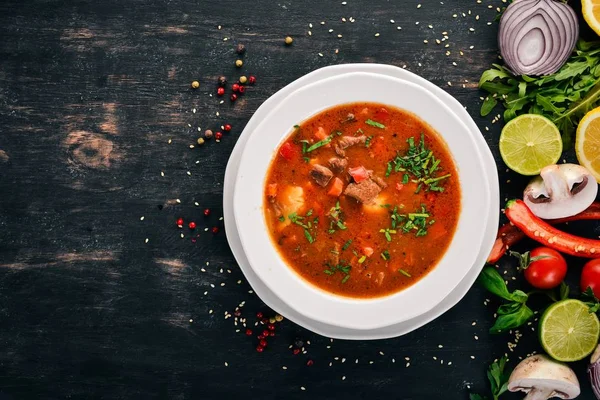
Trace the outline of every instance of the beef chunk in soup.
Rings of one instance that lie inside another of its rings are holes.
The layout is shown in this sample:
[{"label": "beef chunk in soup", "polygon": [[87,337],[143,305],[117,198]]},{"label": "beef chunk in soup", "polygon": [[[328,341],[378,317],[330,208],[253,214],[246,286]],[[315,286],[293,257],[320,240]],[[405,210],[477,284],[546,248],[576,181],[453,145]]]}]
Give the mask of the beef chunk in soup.
[{"label": "beef chunk in soup", "polygon": [[345,195],[353,198],[357,200],[358,202],[367,204],[372,203],[377,196],[382,190],[380,186],[371,179],[367,179],[357,183],[352,183],[347,186],[344,192]]},{"label": "beef chunk in soup", "polygon": [[382,189],[388,188],[386,187],[388,186],[387,184],[382,178],[375,176],[371,176],[371,179]]},{"label": "beef chunk in soup", "polygon": [[327,185],[333,176],[333,172],[328,168],[318,164],[315,164],[310,172],[311,177],[314,179],[317,184],[323,187],[327,186]]},{"label": "beef chunk in soup", "polygon": [[346,168],[348,164],[348,160],[344,158],[333,157],[328,160],[331,170],[335,172],[335,173],[339,173],[343,172]]},{"label": "beef chunk in soup", "polygon": [[334,149],[337,155],[341,157],[345,157],[345,152],[344,150],[348,148],[357,144],[365,144],[367,139],[366,135],[356,136],[342,136],[337,143],[334,144]]},{"label": "beef chunk in soup", "polygon": [[364,135],[363,135],[355,137],[353,136],[343,136],[339,139],[338,143],[341,149],[345,149],[354,145],[358,144],[362,144],[366,143],[366,139],[368,138]]}]

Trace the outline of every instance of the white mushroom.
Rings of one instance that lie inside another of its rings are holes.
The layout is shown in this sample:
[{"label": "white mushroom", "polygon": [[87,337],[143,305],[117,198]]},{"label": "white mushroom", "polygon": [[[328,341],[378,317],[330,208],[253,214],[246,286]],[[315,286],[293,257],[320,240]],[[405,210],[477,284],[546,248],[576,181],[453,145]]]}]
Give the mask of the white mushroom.
[{"label": "white mushroom", "polygon": [[562,399],[572,399],[577,397],[580,393],[580,386],[574,371],[570,369],[567,365],[557,362],[543,355],[535,355],[527,358],[517,365],[510,376],[508,383],[508,388],[511,392],[522,391],[527,393],[526,400],[543,400],[555,397]]},{"label": "white mushroom", "polygon": [[550,165],[542,169],[540,175],[532,180],[524,191],[524,201],[535,215],[543,219],[552,219],[568,217],[582,212],[595,201],[598,190],[598,185],[593,175],[584,167],[574,164],[562,164],[558,165]]}]

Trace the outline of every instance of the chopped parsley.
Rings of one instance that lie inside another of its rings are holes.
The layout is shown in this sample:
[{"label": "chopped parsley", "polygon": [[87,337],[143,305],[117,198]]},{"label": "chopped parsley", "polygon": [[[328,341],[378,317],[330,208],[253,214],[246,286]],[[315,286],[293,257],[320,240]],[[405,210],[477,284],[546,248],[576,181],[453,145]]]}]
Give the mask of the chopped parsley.
[{"label": "chopped parsley", "polygon": [[391,257],[388,250],[386,250],[381,253],[380,254],[382,258],[384,261],[388,261]]},{"label": "chopped parsley", "polygon": [[[313,209],[310,209],[305,216],[300,216],[295,213],[288,215],[289,220],[293,223],[300,226],[304,229],[304,235],[308,242],[312,244],[315,240],[316,234],[316,228],[318,224],[318,217],[316,217],[311,221],[309,217],[311,217],[313,213]],[[312,229],[313,233],[310,233]]]},{"label": "chopped parsley", "polygon": [[417,212],[413,213],[403,214],[398,213],[398,207],[396,207],[392,210],[391,217],[391,225],[392,229],[399,229],[404,233],[415,232],[416,237],[425,236],[427,233],[427,228],[435,222],[435,220],[431,219],[431,214],[427,210],[425,205],[421,205],[421,209]]},{"label": "chopped parsley", "polygon": [[342,248],[342,250],[347,250],[352,243],[352,239],[348,239],[350,240],[346,241]]},{"label": "chopped parsley", "polygon": [[347,264],[344,264],[344,262],[341,262],[336,265],[330,265],[328,262],[326,265],[327,268],[324,271],[324,273],[330,276],[334,275],[339,272],[340,273],[344,275],[341,282],[342,284],[347,282],[350,277],[350,274],[351,266]]},{"label": "chopped parsley", "polygon": [[278,219],[280,222],[284,222],[285,221],[285,217],[283,215],[278,218]]},{"label": "chopped parsley", "polygon": [[365,255],[363,255],[358,261],[359,264],[363,264],[366,260],[367,256]]},{"label": "chopped parsley", "polygon": [[[441,192],[445,189],[438,185],[444,180],[450,177],[451,174],[436,176],[440,168],[440,160],[436,158],[431,150],[426,147],[424,135],[422,132],[419,143],[415,144],[415,138],[413,137],[406,139],[410,149],[403,155],[398,154],[388,165],[388,170],[391,175],[390,167],[393,163],[393,172],[403,172],[403,178],[402,183],[407,184],[412,176],[412,182],[419,184],[415,193],[419,193],[421,189],[425,186],[426,191],[436,191]],[[387,170],[385,176],[389,176]]]},{"label": "chopped parsley", "polygon": [[296,129],[300,128],[300,125],[299,125],[295,124],[297,125],[292,126]]},{"label": "chopped parsley", "polygon": [[364,122],[368,125],[379,128],[380,129],[385,129],[385,125],[380,123],[376,121],[370,120],[372,119],[368,119]]},{"label": "chopped parsley", "polygon": [[391,235],[397,233],[397,231],[393,229],[385,228],[387,229],[380,229],[379,233],[384,233],[385,236],[387,241],[391,243],[392,239]]},{"label": "chopped parsley", "polygon": [[365,147],[370,147],[371,142],[373,138],[373,136],[368,136],[365,142]]},{"label": "chopped parsley", "polygon": [[308,153],[317,149],[328,144],[332,141],[334,133],[330,135],[320,141],[315,143],[306,149],[305,153]]},{"label": "chopped parsley", "polygon": [[412,278],[411,274],[410,274],[406,271],[405,270],[400,268],[399,270],[398,268],[398,272],[405,276],[410,278],[411,276]]},{"label": "chopped parsley", "polygon": [[331,208],[328,214],[331,219],[329,228],[328,233],[332,234],[335,233],[336,229],[341,230],[346,230],[347,228],[343,221],[342,214],[339,201],[334,205],[336,206]]}]

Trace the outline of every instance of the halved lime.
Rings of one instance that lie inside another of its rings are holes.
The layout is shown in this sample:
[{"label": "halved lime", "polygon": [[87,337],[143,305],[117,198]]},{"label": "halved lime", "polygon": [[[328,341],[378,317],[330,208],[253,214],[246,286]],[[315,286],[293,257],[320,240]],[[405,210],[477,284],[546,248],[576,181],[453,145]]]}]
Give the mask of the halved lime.
[{"label": "halved lime", "polygon": [[568,362],[580,360],[592,353],[596,347],[600,334],[600,323],[595,313],[590,313],[587,305],[579,300],[569,299],[552,304],[545,312],[540,320],[539,327],[539,339],[544,350],[553,358],[559,361]]},{"label": "halved lime", "polygon": [[541,115],[531,114],[524,114],[508,122],[503,129],[500,138],[499,147],[502,158],[509,168],[522,175],[536,175],[540,173],[541,169],[548,165],[555,164],[561,156],[563,147],[560,132],[554,123]]}]

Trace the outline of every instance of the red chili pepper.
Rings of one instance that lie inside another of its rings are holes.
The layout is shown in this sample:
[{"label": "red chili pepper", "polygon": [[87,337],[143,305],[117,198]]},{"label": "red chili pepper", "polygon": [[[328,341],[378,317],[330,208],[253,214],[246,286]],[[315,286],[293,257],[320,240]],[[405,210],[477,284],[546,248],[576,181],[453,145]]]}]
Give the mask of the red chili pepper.
[{"label": "red chili pepper", "polygon": [[[508,249],[527,236],[518,228],[510,223],[507,223],[500,227],[498,234],[491,253],[487,260],[488,263],[494,264],[505,254]],[[581,213],[572,216],[554,220],[545,220],[551,225],[580,220],[600,220],[600,203],[596,202]]]},{"label": "red chili pepper", "polygon": [[589,239],[573,235],[562,231],[552,226],[548,223],[535,216],[522,200],[512,200],[507,203],[505,213],[509,220],[529,237],[548,247],[552,248],[563,253],[575,256],[589,258],[600,258],[600,240]]}]

